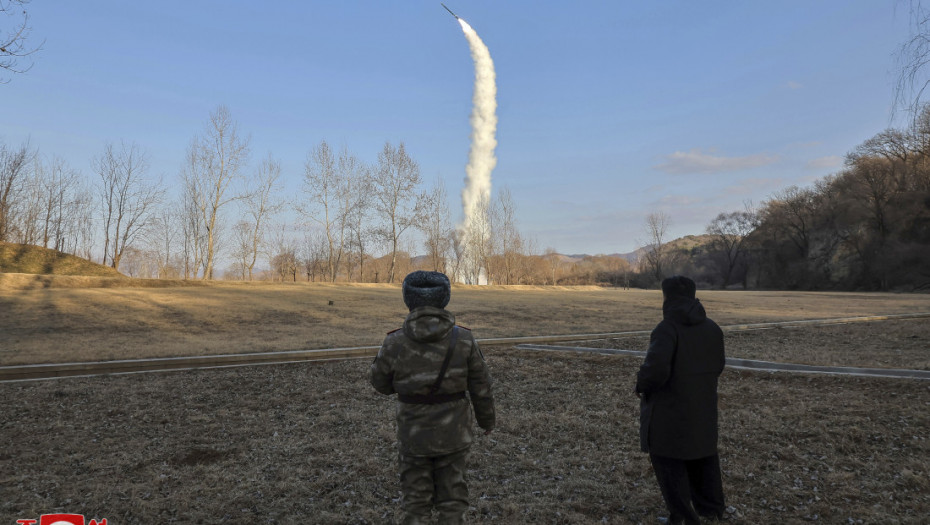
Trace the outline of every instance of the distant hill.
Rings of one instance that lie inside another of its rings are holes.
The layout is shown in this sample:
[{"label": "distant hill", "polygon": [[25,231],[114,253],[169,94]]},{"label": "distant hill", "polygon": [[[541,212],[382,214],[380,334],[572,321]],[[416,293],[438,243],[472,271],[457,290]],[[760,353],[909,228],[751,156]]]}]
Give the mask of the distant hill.
[{"label": "distant hill", "polygon": [[[663,244],[668,249],[678,251],[691,251],[692,249],[706,246],[713,241],[712,235],[703,234],[701,235],[690,235],[672,240]],[[606,255],[609,257],[614,257],[624,259],[632,263],[640,259],[647,251],[647,247],[640,247],[632,252],[626,253],[615,253]],[[562,256],[576,262],[591,254],[572,254]]]},{"label": "distant hill", "polygon": [[126,277],[112,268],[92,262],[86,259],[54,250],[26,244],[0,243],[0,273],[14,273],[56,275],[89,276]]},{"label": "distant hill", "polygon": [[714,236],[707,234],[703,234],[699,235],[690,235],[676,239],[667,243],[667,246],[674,250],[691,251],[697,248],[707,248],[714,240]]}]

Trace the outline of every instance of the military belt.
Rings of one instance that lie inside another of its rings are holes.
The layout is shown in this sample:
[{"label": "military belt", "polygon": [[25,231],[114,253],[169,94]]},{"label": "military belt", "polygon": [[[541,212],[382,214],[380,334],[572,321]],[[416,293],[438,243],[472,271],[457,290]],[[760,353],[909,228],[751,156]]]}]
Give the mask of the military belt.
[{"label": "military belt", "polygon": [[398,394],[398,400],[403,403],[410,404],[426,404],[428,405],[444,403],[466,398],[466,393],[463,391],[459,392],[446,394]]}]

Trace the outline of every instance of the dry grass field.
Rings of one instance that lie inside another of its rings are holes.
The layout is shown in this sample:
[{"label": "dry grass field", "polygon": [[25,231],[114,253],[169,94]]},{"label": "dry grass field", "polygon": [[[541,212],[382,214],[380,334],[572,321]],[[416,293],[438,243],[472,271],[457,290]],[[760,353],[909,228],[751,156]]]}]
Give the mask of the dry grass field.
[{"label": "dry grass field", "polygon": [[[0,524],[56,510],[110,518],[110,523],[389,523],[399,515],[392,399],[374,393],[367,382],[368,359],[320,364],[274,365],[229,369],[73,379],[0,385],[4,403],[0,439]],[[930,511],[930,385],[925,381],[811,376],[727,370],[720,379],[721,447],[725,488],[734,523],[925,523]],[[654,523],[664,509],[646,457],[638,451],[636,399],[629,392],[639,361],[638,357],[537,353],[499,347],[488,349],[487,358],[494,375],[499,416],[499,428],[474,446],[469,473],[473,523]],[[755,332],[763,341],[772,331]]]},{"label": "dry grass field", "polygon": [[[399,514],[392,399],[375,393],[367,383],[368,360],[276,365],[0,384],[0,524],[58,511],[108,518],[110,523],[391,523]],[[930,382],[924,381],[726,370],[720,382],[721,443],[725,487],[733,523],[926,523],[930,508]],[[655,523],[664,510],[646,456],[638,451],[637,401],[630,391],[640,358],[518,350],[510,345],[485,348],[495,385],[500,427],[473,447],[469,474],[473,523]],[[379,344],[382,333],[396,326],[404,315],[397,286],[257,285],[235,284],[153,287],[69,287],[56,280],[37,285],[14,284],[0,273],[0,349],[5,363]],[[649,330],[659,318],[658,293],[646,291],[456,287],[450,309],[480,337]],[[727,333],[728,355],[752,358],[855,365],[926,368],[930,325],[926,319]],[[930,311],[928,295],[698,292],[720,324]],[[613,347],[645,349],[643,337],[609,341]]]},{"label": "dry grass field", "polygon": [[[0,365],[255,352],[379,345],[383,334],[399,326],[405,314],[399,285],[335,285],[315,283],[194,283],[84,277],[0,274]],[[656,291],[585,288],[455,286],[449,307],[460,324],[476,328],[480,338],[614,332],[651,329],[661,314],[661,293]],[[701,291],[699,295],[711,316],[721,324],[860,316],[865,315],[930,312],[930,295],[905,294]]]},{"label": "dry grass field", "polygon": [[[828,366],[930,370],[930,317],[916,319],[890,320],[877,322],[798,327],[778,327],[765,330],[769,333],[761,334],[757,331],[731,331],[726,334],[726,352],[729,357],[791,363]],[[583,347],[646,350],[649,344],[649,334],[643,334],[603,340],[581,340],[570,343],[560,343]]]}]

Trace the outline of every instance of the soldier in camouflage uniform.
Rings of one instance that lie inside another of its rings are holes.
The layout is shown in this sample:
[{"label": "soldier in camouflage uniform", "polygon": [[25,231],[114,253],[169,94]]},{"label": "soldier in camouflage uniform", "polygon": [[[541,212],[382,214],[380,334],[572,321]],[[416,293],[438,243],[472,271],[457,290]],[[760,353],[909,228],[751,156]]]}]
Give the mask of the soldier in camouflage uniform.
[{"label": "soldier in camouflage uniform", "polygon": [[468,493],[465,478],[466,459],[473,440],[473,416],[487,435],[495,426],[495,413],[490,376],[482,353],[470,330],[455,325],[454,315],[444,309],[450,298],[450,282],[443,273],[419,271],[408,274],[403,283],[403,299],[410,311],[402,328],[388,334],[370,368],[370,382],[382,394],[398,394],[396,413],[400,476],[405,524],[427,523],[433,507],[438,511],[440,523],[461,524],[468,506]]}]

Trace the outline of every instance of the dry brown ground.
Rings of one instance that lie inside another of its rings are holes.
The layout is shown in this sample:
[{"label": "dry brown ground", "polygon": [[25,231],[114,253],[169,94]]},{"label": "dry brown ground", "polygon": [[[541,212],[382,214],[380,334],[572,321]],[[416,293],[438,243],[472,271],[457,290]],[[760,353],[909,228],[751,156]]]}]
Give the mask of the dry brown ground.
[{"label": "dry brown ground", "polygon": [[[399,285],[358,285],[239,283],[193,283],[140,280],[0,274],[0,365],[291,350],[378,345],[384,333],[397,327],[405,316]],[[449,307],[460,324],[478,328],[481,338],[650,330],[660,316],[661,294],[657,291],[584,288],[455,286]],[[703,291],[698,294],[715,319],[723,324],[903,313],[930,312],[930,295],[902,294]]]},{"label": "dry brown ground", "polygon": [[[0,385],[4,405],[0,425],[0,524],[56,511],[107,517],[111,523],[389,523],[399,512],[393,421],[393,399],[375,394],[367,383],[368,359],[320,364],[274,365],[244,368],[58,380]],[[930,385],[925,381],[812,376],[727,370],[720,383],[721,443],[725,490],[736,523],[924,523],[930,512]],[[543,353],[493,347],[486,354],[495,379],[499,428],[475,444],[469,469],[473,523],[655,523],[663,508],[647,459],[637,448],[637,401],[629,392],[640,359],[634,357]],[[763,345],[778,335],[773,330],[745,334]]]},{"label": "dry brown ground", "polygon": [[[392,399],[375,394],[367,383],[368,359],[318,364],[282,365],[0,384],[0,524],[57,511],[107,517],[111,523],[388,523],[399,510]],[[721,447],[726,490],[736,523],[923,523],[930,512],[930,384],[926,381],[801,375],[727,370],[721,378]],[[539,353],[500,347],[486,350],[495,379],[500,427],[474,447],[470,472],[473,523],[654,523],[663,506],[646,458],[638,451],[636,399],[629,393],[639,360],[635,357]],[[145,288],[119,285],[64,287],[55,279],[23,286],[0,274],[0,363],[29,362],[375,344],[404,317],[398,286],[259,285],[231,284]],[[659,317],[658,292],[587,289],[455,288],[450,307],[480,338],[651,329]],[[927,322],[923,320],[728,333],[728,353],[747,357],[897,367],[899,361],[926,368]],[[721,324],[930,311],[930,295],[699,292],[704,304]],[[616,347],[645,346],[641,338],[614,341]]]},{"label": "dry brown ground", "polygon": [[[851,323],[847,324],[794,327],[779,327],[767,330],[762,336],[756,331],[727,331],[725,339],[727,356],[747,359],[815,365],[930,370],[930,318]],[[598,348],[610,348],[646,351],[649,344],[649,334],[643,334],[600,340],[584,340],[558,344]]]}]

